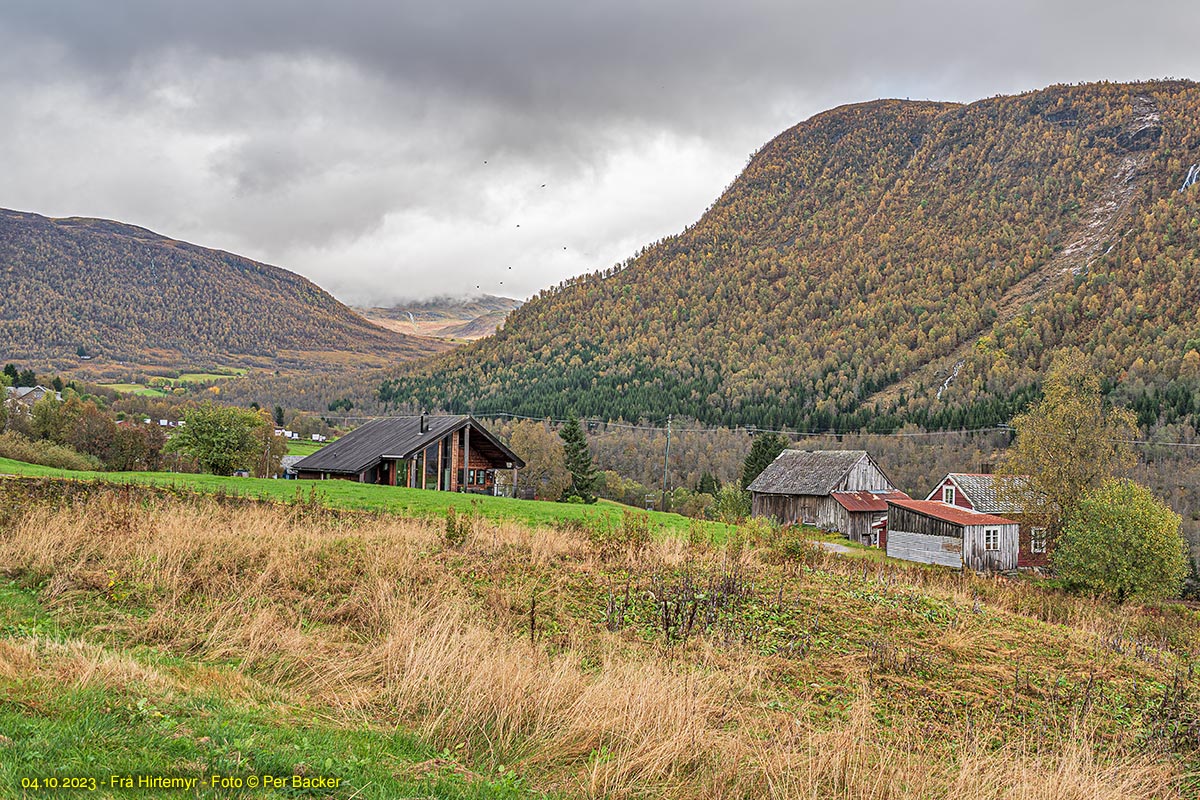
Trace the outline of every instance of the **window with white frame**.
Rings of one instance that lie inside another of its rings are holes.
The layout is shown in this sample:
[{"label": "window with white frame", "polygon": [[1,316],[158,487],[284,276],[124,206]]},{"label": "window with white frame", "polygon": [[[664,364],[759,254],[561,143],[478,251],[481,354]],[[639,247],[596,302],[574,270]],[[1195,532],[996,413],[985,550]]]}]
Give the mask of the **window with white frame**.
[{"label": "window with white frame", "polygon": [[1000,534],[999,529],[993,528],[986,528],[984,532],[985,551],[999,551],[999,546]]},{"label": "window with white frame", "polygon": [[1034,527],[1031,529],[1030,544],[1031,553],[1042,554],[1046,552],[1047,544],[1046,527]]},{"label": "window with white frame", "polygon": [[951,485],[943,486],[943,502],[952,505],[955,503],[955,487]]}]

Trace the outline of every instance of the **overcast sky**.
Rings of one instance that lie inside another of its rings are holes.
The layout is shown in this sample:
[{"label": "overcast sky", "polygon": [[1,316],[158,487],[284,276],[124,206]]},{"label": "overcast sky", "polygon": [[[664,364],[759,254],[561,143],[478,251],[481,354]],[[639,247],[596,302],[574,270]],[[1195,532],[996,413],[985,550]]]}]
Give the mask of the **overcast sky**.
[{"label": "overcast sky", "polygon": [[887,96],[967,101],[1064,82],[1200,76],[1200,2],[1069,0],[834,2],[592,0],[405,2],[397,0],[75,0],[3,0],[0,17],[0,206],[50,215],[110,217],[200,244],[226,249],[302,273],[347,302],[361,304],[475,291],[525,297],[566,277],[609,266],[697,219],[761,144],[795,123],[832,106]]}]

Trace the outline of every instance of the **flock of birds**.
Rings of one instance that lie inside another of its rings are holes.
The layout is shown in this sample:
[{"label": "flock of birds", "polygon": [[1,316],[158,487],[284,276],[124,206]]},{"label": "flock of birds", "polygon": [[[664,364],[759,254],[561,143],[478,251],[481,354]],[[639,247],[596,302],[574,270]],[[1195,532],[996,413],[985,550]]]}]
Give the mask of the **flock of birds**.
[{"label": "flock of birds", "polygon": [[[541,189],[545,189],[548,184],[542,183],[540,186]],[[477,290],[481,290],[482,286],[481,284],[477,284],[476,287]],[[501,280],[499,282],[499,286],[503,286],[505,281]],[[513,267],[508,265],[507,270],[512,271]],[[521,227],[520,223],[516,223],[516,229]],[[565,251],[569,248],[564,245],[562,249]],[[487,165],[489,161],[484,160],[483,165]]]}]

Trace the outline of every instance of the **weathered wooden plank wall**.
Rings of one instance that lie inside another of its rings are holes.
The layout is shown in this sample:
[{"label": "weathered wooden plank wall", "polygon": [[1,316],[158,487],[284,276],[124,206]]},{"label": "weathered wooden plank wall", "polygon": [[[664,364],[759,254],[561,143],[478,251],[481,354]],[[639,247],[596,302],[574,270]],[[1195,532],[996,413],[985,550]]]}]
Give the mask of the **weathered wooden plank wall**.
[{"label": "weathered wooden plank wall", "polygon": [[962,568],[962,551],[963,543],[961,538],[930,535],[916,532],[893,529],[889,527],[886,552],[891,557],[917,562],[935,564],[957,568]]},{"label": "weathered wooden plank wall", "polygon": [[[963,562],[967,567],[980,571],[994,571],[1015,569],[1018,563],[1019,541],[1019,527],[1016,523],[1007,525],[986,525],[968,526],[964,527],[963,546]],[[985,532],[988,528],[998,530],[999,549],[991,551],[985,549]]]},{"label": "weathered wooden plank wall", "polygon": [[850,470],[837,487],[836,491],[890,490],[895,488],[867,457],[862,457]]}]

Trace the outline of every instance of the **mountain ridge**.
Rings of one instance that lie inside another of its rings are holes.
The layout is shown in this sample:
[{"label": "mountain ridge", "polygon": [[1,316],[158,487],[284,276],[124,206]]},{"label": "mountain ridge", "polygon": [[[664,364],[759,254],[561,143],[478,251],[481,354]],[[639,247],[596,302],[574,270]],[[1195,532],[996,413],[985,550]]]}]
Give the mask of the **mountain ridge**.
[{"label": "mountain ridge", "polygon": [[[1185,80],[1062,86],[968,104],[884,100],[838,107],[801,122],[769,141],[698,221],[614,268],[580,277],[543,292],[513,313],[497,335],[398,374],[392,388],[421,405],[462,410],[661,419],[674,412],[711,423],[823,430],[914,424],[952,428],[1003,421],[1035,391],[1040,370],[1056,350],[1073,345],[1088,351],[1126,403],[1149,393],[1195,392],[1188,341],[1200,338],[1196,317],[1197,190],[1179,193],[1191,165],[1200,161],[1200,88]],[[1155,368],[1130,381],[1129,370],[1141,358]],[[1194,421],[1200,401],[1180,405]],[[1152,269],[1136,255],[1143,251],[1157,259]]]},{"label": "mountain ridge", "polygon": [[387,307],[357,307],[356,311],[373,323],[398,332],[449,339],[477,339],[492,333],[502,324],[510,312],[521,306],[523,302],[512,298],[482,294],[459,296],[441,296],[418,301],[401,301]]},{"label": "mountain ridge", "polygon": [[382,366],[392,359],[415,358],[445,350],[446,344],[419,337],[397,335],[367,321],[303,276],[231,253],[176,240],[138,226],[112,220],[81,217],[52,218],[28,212],[0,209],[0,333],[6,342],[6,358],[63,366],[82,353],[120,363],[177,366],[182,363],[215,363],[286,366],[319,365],[335,353],[334,360]]}]

